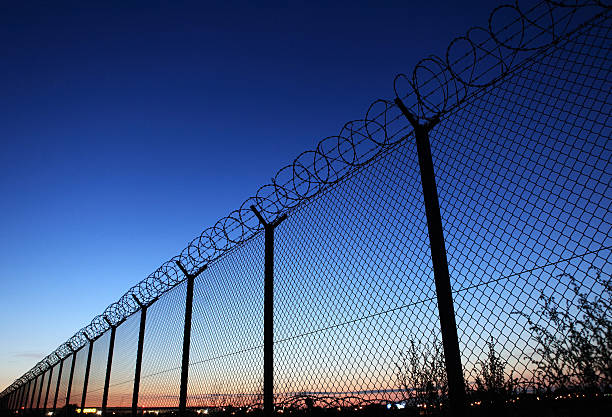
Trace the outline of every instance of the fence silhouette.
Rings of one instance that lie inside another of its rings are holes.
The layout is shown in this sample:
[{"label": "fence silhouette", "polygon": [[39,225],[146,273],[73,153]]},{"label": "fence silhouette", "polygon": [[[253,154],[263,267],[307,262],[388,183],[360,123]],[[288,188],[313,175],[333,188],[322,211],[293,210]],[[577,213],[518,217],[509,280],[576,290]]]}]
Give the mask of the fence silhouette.
[{"label": "fence silhouette", "polygon": [[[320,406],[341,409],[401,403],[434,405],[448,401],[457,415],[470,398],[463,393],[486,389],[496,377],[498,391],[529,387],[526,392],[589,384],[610,390],[610,253],[610,193],[612,57],[610,7],[598,1],[544,2],[494,8],[486,28],[474,28],[450,43],[445,58],[429,57],[421,61],[410,76],[400,75],[394,81],[395,99],[374,101],[363,119],[347,123],[337,135],[323,139],[315,150],[304,152],[236,210],[194,239],[186,248],[129,291],[0,394],[2,409],[56,413],[68,404],[107,412],[240,407],[266,410]],[[572,343],[587,342],[592,353],[580,364],[557,354],[576,348]],[[429,146],[435,172],[427,171]],[[592,363],[587,379],[583,362]]]}]

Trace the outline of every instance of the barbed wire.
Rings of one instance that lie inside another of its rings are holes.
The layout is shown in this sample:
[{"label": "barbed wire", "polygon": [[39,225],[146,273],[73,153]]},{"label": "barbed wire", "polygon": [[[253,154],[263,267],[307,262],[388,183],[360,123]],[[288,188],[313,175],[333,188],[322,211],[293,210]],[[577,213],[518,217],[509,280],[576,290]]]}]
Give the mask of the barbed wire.
[{"label": "barbed wire", "polygon": [[[1,397],[19,388],[48,369],[102,335],[111,327],[116,327],[141,308],[139,304],[148,305],[186,279],[177,265],[177,260],[189,271],[195,271],[262,232],[262,226],[249,207],[256,206],[265,217],[272,220],[288,212],[320,193],[323,189],[340,181],[353,171],[367,164],[387,149],[407,139],[413,133],[392,100],[378,99],[370,105],[363,118],[346,123],[337,135],[323,138],[313,150],[303,152],[290,164],[280,169],[268,184],[262,186],[238,208],[219,220],[193,240],[176,256],[162,264],[158,269],[130,289],[91,321],[2,392]],[[449,43],[444,57],[428,56],[416,64],[411,75],[399,74],[394,81],[395,96],[405,101],[407,107],[419,121],[429,121],[443,116],[466,101],[474,94],[504,78],[527,59],[553,45],[599,14],[607,12],[612,6],[602,0],[566,1],[544,0],[527,9],[518,1],[497,7],[490,13],[487,27],[473,27]]]}]

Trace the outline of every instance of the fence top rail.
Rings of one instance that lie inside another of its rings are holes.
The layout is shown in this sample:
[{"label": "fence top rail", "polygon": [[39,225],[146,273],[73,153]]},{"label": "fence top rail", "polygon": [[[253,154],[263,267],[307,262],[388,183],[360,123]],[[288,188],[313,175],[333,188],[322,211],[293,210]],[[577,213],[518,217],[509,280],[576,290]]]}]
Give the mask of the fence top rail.
[{"label": "fence top rail", "polygon": [[[268,184],[262,186],[238,208],[203,231],[176,256],[165,262],[156,270],[128,291],[85,326],[0,393],[0,398],[14,391],[99,337],[112,327],[116,327],[141,308],[136,299],[147,306],[187,278],[177,265],[182,264],[191,275],[262,231],[262,225],[250,207],[256,206],[264,219],[272,220],[287,213],[318,194],[325,188],[340,181],[357,168],[367,164],[386,149],[404,140],[412,134],[412,130],[392,100],[378,99],[370,105],[363,118],[346,123],[337,135],[326,137],[319,142],[315,149],[303,152],[290,164],[280,169]],[[417,63],[410,75],[399,74],[394,81],[395,98],[401,99],[417,121],[430,121],[439,118],[468,100],[477,92],[501,80],[535,54],[553,46],[595,17],[612,9],[602,0],[543,0],[525,5],[521,2],[496,7],[491,11],[486,27],[473,27],[449,43],[444,57],[428,56]]]}]

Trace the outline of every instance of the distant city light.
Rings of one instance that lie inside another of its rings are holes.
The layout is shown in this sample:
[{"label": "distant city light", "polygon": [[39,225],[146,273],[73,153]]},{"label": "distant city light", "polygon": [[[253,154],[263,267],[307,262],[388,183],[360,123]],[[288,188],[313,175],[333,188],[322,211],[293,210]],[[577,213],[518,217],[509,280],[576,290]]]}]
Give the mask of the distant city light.
[{"label": "distant city light", "polygon": [[83,408],[82,410],[79,408],[77,408],[76,411],[77,413],[90,414],[96,414],[100,415],[102,414],[98,414],[98,410],[95,408]]}]

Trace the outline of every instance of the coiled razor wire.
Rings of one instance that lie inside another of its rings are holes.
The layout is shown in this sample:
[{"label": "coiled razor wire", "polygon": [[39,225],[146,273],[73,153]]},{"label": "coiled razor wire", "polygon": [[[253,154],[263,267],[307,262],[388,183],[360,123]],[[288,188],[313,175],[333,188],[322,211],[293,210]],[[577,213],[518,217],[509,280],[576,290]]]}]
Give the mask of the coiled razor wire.
[{"label": "coiled razor wire", "polygon": [[[378,99],[370,105],[363,119],[354,120],[345,124],[337,135],[323,138],[314,150],[303,152],[290,164],[280,169],[268,184],[261,187],[237,209],[222,218],[190,242],[178,255],[167,261],[138,284],[132,287],[113,304],[8,387],[0,394],[0,398],[9,394],[106,332],[112,326],[116,327],[141,308],[136,299],[146,306],[187,278],[176,265],[177,260],[189,271],[195,271],[261,232],[262,226],[249,207],[255,205],[269,221],[276,218],[315,196],[327,187],[340,181],[354,170],[367,164],[387,149],[408,138],[413,133],[392,100]],[[527,8],[518,1],[497,7],[490,14],[487,27],[472,27],[465,34],[450,41],[444,57],[428,56],[417,63],[411,75],[399,74],[394,81],[395,96],[402,99],[417,120],[425,122],[440,118],[469,99],[472,95],[504,78],[528,59],[552,46],[600,14],[607,13],[612,7],[610,1],[596,0],[553,1],[544,0]]]}]

